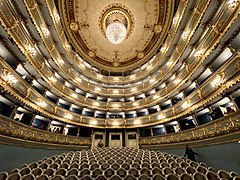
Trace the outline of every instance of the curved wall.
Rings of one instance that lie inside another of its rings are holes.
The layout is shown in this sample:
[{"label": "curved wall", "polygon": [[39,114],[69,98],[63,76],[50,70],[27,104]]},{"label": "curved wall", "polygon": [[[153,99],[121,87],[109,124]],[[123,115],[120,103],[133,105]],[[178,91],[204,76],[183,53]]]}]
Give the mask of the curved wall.
[{"label": "curved wall", "polygon": [[[191,148],[200,155],[196,156],[196,160],[199,162],[203,162],[210,166],[211,166],[217,169],[223,169],[229,171],[234,171],[238,173],[239,175],[240,171],[240,159],[239,155],[240,149],[240,143],[236,142],[234,143],[230,143],[218,145],[211,146],[195,147]],[[154,150],[166,152],[170,154],[174,154],[176,155],[183,156],[185,152],[185,147],[181,147],[183,148],[171,149],[156,149]]]}]

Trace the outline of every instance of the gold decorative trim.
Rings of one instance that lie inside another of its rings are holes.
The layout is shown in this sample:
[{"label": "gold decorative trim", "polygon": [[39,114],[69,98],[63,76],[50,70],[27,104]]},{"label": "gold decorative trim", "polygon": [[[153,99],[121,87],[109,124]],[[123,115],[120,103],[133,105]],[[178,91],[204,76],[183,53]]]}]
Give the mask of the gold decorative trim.
[{"label": "gold decorative trim", "polygon": [[223,117],[205,124],[206,125],[199,126],[195,128],[171,134],[141,138],[139,140],[139,145],[143,147],[156,147],[183,146],[189,144],[193,145],[198,146],[209,144],[215,144],[231,142],[235,141],[240,140],[240,112],[238,109],[238,111],[232,114]]},{"label": "gold decorative trim", "polygon": [[41,142],[42,144],[45,143],[57,146],[70,146],[68,145],[75,146],[80,146],[84,147],[85,146],[90,147],[91,145],[91,138],[86,138],[71,136],[49,132],[45,130],[41,130],[28,126],[16,121],[1,115],[0,116],[0,135],[5,136],[7,136],[13,140],[17,141],[21,141],[29,143]]}]

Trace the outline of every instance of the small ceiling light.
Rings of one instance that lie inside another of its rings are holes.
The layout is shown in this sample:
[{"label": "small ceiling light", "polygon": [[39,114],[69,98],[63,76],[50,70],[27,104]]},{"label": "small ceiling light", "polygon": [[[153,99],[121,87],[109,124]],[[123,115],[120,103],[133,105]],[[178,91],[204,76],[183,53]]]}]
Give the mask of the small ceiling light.
[{"label": "small ceiling light", "polygon": [[37,104],[39,104],[37,105],[44,108],[48,105],[47,104],[44,100],[39,99],[41,100],[38,100]]},{"label": "small ceiling light", "polygon": [[58,59],[58,61],[62,66],[64,64],[64,60],[60,59]]},{"label": "small ceiling light", "polygon": [[114,104],[113,105],[114,108],[119,108],[119,104],[116,103]]},{"label": "small ceiling light", "polygon": [[97,121],[96,120],[92,120],[91,119],[90,124],[95,125],[97,125]]},{"label": "small ceiling light", "polygon": [[203,51],[202,50],[198,50],[194,55],[194,57],[198,57],[202,55],[203,53]]},{"label": "small ceiling light", "polygon": [[48,29],[46,28],[42,28],[42,32],[44,35],[44,36],[48,37],[50,33]]},{"label": "small ceiling light", "polygon": [[70,50],[71,48],[71,46],[67,43],[66,42],[65,46],[67,50]]},{"label": "small ceiling light", "polygon": [[111,124],[114,126],[119,126],[120,123],[116,121],[115,121]]},{"label": "small ceiling light", "polygon": [[232,8],[234,8],[236,4],[236,0],[229,0],[228,4],[229,2],[229,7]]},{"label": "small ceiling light", "polygon": [[182,105],[183,108],[187,108],[191,106],[191,104],[187,102],[184,102]]},{"label": "small ceiling light", "polygon": [[107,26],[106,31],[106,36],[109,41],[113,44],[119,44],[123,42],[126,38],[127,34],[127,32],[126,28],[124,24],[118,21],[115,21],[111,23]]},{"label": "small ceiling light", "polygon": [[135,87],[131,89],[131,92],[134,92],[138,89]]},{"label": "small ceiling light", "polygon": [[101,91],[101,88],[99,87],[95,87],[96,92],[97,91]]},{"label": "small ceiling light", "polygon": [[184,33],[183,31],[182,38],[184,40],[186,40],[188,36],[189,32],[190,31],[185,31]]},{"label": "small ceiling light", "polygon": [[53,76],[49,78],[50,81],[54,83],[57,81],[55,77],[53,77]]},{"label": "small ceiling light", "polygon": [[166,64],[166,66],[170,67],[172,65],[172,61],[168,61]]},{"label": "small ceiling light", "polygon": [[1,74],[1,78],[7,83],[11,85],[15,85],[16,84],[18,80],[16,79],[12,73],[5,69],[4,68]]},{"label": "small ceiling light", "polygon": [[56,13],[54,13],[54,17],[57,22],[61,21],[60,20],[60,16]]},{"label": "small ceiling light", "polygon": [[162,119],[166,117],[162,114],[160,114],[156,117],[159,119]]},{"label": "small ceiling light", "polygon": [[71,93],[71,97],[76,98],[78,98],[77,94],[73,93],[72,95]]},{"label": "small ceiling light", "polygon": [[166,50],[166,46],[164,46],[160,49],[161,53],[162,53]]},{"label": "small ceiling light", "polygon": [[155,82],[155,79],[150,79],[149,83],[150,82],[151,83]]},{"label": "small ceiling light", "polygon": [[71,114],[67,113],[63,116],[68,119],[72,119],[73,117]]},{"label": "small ceiling light", "polygon": [[182,81],[178,78],[174,80],[174,84],[177,84],[181,82]]},{"label": "small ceiling light", "polygon": [[82,79],[78,77],[77,76],[76,81],[81,82],[82,82]]},{"label": "small ceiling light", "polygon": [[99,103],[97,102],[93,102],[94,107],[95,106],[99,106]]},{"label": "small ceiling light", "polygon": [[29,46],[28,48],[28,52],[31,56],[35,56],[37,53],[37,52],[34,47]]},{"label": "small ceiling light", "polygon": [[174,26],[177,22],[179,17],[177,16],[173,18],[173,24]]},{"label": "small ceiling light", "polygon": [[160,95],[157,94],[153,96],[153,99],[157,99],[160,98]]},{"label": "small ceiling light", "polygon": [[133,105],[134,106],[138,106],[138,102],[134,102]]},{"label": "small ceiling light", "polygon": [[212,86],[216,87],[220,85],[222,81],[222,79],[220,75],[217,75],[211,83]]},{"label": "small ceiling light", "polygon": [[114,95],[115,94],[118,94],[119,92],[119,90],[113,90]]},{"label": "small ceiling light", "polygon": [[136,125],[141,124],[141,120],[138,120],[138,119],[134,121],[134,125]]}]

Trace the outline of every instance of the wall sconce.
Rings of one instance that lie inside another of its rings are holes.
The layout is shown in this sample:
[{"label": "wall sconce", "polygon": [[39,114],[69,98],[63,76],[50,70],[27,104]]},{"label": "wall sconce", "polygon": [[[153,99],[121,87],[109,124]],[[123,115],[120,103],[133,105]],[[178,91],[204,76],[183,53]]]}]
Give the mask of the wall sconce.
[{"label": "wall sconce", "polygon": [[48,37],[50,33],[48,29],[46,28],[41,28],[42,30],[42,34],[43,32],[44,36]]},{"label": "wall sconce", "polygon": [[135,125],[141,124],[141,120],[135,120],[134,122],[134,126]]},{"label": "wall sconce", "polygon": [[68,119],[72,119],[73,117],[71,114],[67,113],[63,116]]},{"label": "wall sconce", "polygon": [[11,72],[6,69],[3,69],[1,74],[1,78],[4,82],[5,80],[5,83],[10,84],[12,86],[16,84],[18,80],[17,80]]},{"label": "wall sconce", "polygon": [[184,102],[182,105],[183,108],[188,108],[192,105],[188,102]]},{"label": "wall sconce", "polygon": [[48,104],[44,101],[40,99],[39,99],[37,103],[38,106],[45,108],[47,105]]}]

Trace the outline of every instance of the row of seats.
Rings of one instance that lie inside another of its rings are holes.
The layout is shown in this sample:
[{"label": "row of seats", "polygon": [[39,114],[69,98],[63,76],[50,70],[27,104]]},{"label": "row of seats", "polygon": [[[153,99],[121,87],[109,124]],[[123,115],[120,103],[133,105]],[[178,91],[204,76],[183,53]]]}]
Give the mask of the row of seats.
[{"label": "row of seats", "polygon": [[36,162],[29,164],[24,164],[19,168],[13,169],[10,173],[2,172],[0,175],[0,179],[8,179],[12,180],[23,179],[79,179],[150,179],[195,179],[199,180],[210,179],[219,179],[223,178],[228,179],[230,178],[235,179],[239,179],[238,173],[233,172],[229,172],[222,170],[217,170],[212,167],[208,167],[205,163],[200,162],[200,163],[192,161],[186,158],[161,152],[130,148],[96,148],[96,149],[65,153],[62,154],[44,158]]}]

